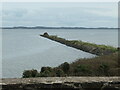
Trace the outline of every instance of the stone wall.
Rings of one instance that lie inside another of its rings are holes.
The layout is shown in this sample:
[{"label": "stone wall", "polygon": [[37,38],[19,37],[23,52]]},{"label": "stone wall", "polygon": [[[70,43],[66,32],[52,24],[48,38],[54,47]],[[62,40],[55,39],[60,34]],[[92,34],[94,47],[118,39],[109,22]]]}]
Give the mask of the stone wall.
[{"label": "stone wall", "polygon": [[17,78],[5,79],[1,79],[0,86],[2,86],[2,90],[120,90],[120,84],[119,77],[45,77],[41,78]]}]

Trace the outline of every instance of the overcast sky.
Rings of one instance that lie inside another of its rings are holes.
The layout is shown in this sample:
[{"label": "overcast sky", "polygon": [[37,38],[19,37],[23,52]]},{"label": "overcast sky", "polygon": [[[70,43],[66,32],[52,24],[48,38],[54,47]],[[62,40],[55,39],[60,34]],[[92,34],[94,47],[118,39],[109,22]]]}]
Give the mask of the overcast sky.
[{"label": "overcast sky", "polygon": [[2,12],[3,21],[2,19],[3,26],[69,26],[88,27],[118,27],[118,3],[109,2],[99,2],[93,3],[95,2],[86,3],[80,2],[76,3],[64,2],[45,2],[47,3],[40,2],[36,3],[30,2],[17,3],[19,2],[12,2],[8,3],[3,3],[3,14]]}]

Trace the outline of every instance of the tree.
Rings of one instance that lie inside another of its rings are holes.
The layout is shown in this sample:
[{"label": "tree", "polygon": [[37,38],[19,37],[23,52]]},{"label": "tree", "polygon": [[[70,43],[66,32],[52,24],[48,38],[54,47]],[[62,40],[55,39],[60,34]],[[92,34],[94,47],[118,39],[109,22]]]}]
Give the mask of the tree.
[{"label": "tree", "polygon": [[50,77],[51,76],[51,72],[48,70],[43,71],[45,72],[40,72],[40,77]]},{"label": "tree", "polygon": [[32,77],[36,77],[36,76],[38,73],[38,71],[34,69],[32,71],[31,69]]},{"label": "tree", "polygon": [[41,73],[47,70],[51,72],[52,72],[52,68],[50,67],[42,67],[41,69]]},{"label": "tree", "polygon": [[56,72],[56,76],[59,77],[63,77],[64,75],[64,73],[62,69],[57,69]]},{"label": "tree", "polygon": [[23,78],[36,77],[37,73],[38,74],[37,70],[33,69],[31,70],[25,70],[23,73],[23,77],[22,75]]},{"label": "tree", "polygon": [[39,75],[41,77],[51,77],[55,76],[55,74],[54,70],[50,67],[42,67]]},{"label": "tree", "polygon": [[61,66],[61,69],[65,72],[63,73],[68,73],[68,72],[70,68],[70,66],[68,62],[63,62],[65,63],[61,64],[60,68]]}]

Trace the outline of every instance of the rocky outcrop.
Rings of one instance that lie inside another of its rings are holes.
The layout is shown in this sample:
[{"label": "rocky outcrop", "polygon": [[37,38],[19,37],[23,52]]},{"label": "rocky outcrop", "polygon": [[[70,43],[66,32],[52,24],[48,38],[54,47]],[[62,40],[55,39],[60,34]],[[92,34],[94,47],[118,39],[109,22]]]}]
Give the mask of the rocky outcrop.
[{"label": "rocky outcrop", "polygon": [[103,55],[107,55],[113,53],[117,51],[117,48],[111,47],[112,46],[98,45],[86,42],[74,40],[66,40],[66,39],[55,36],[50,35],[47,33],[42,34],[44,35],[39,35],[41,36],[52,40],[60,43],[74,48],[87,52],[93,54],[100,56]]},{"label": "rocky outcrop", "polygon": [[45,77],[41,78],[23,78],[5,79],[1,79],[0,86],[2,86],[2,90],[120,90],[120,86],[119,77]]}]

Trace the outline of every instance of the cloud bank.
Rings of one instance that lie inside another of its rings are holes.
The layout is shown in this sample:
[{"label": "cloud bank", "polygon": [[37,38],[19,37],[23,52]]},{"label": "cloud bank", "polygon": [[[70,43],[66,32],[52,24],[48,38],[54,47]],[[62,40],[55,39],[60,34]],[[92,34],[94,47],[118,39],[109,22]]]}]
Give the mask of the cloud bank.
[{"label": "cloud bank", "polygon": [[69,26],[88,27],[118,27],[118,8],[117,3],[105,3],[107,2],[99,3],[93,3],[95,2],[85,3],[80,2],[78,3],[67,3],[63,2],[59,3],[58,2],[42,3],[43,2],[35,3],[31,3],[27,2],[21,3],[9,2],[11,3],[3,3],[2,16],[3,21],[2,19],[3,26]]}]

